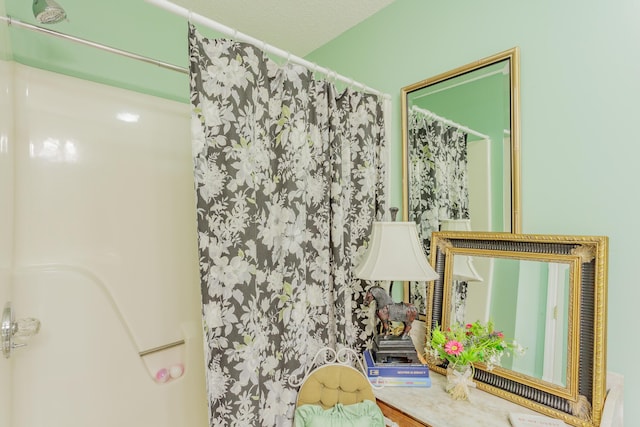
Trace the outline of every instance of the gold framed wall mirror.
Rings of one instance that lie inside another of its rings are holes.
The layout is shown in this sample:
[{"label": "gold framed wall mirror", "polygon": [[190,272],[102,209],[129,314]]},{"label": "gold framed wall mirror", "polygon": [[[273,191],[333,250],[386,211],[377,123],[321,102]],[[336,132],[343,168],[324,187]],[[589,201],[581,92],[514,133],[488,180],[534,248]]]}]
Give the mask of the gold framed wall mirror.
[{"label": "gold framed wall mirror", "polygon": [[[429,253],[431,232],[442,230],[443,220],[466,220],[465,230],[519,233],[521,229],[520,196],[520,158],[519,65],[519,49],[515,47],[505,51],[423,80],[401,89],[402,100],[403,214],[404,221],[416,221],[425,252]],[[405,300],[416,304],[422,320],[426,311],[424,284],[405,283]]]},{"label": "gold framed wall mirror", "polygon": [[[440,277],[429,284],[426,327],[427,335],[437,325],[446,328],[455,323],[491,322],[509,339],[514,339],[527,350],[523,356],[502,357],[502,366],[489,371],[483,364],[476,366],[474,381],[479,388],[575,426],[592,427],[599,425],[605,398],[607,267],[608,238],[596,236],[567,236],[469,232],[435,232],[432,237],[431,262]],[[484,306],[482,310],[472,309],[470,300],[460,302],[455,279],[456,263],[469,261],[490,263],[491,274],[484,277],[482,283],[468,285],[489,287],[486,299],[472,304]],[[431,369],[442,374],[446,373],[444,364],[425,355]]]}]

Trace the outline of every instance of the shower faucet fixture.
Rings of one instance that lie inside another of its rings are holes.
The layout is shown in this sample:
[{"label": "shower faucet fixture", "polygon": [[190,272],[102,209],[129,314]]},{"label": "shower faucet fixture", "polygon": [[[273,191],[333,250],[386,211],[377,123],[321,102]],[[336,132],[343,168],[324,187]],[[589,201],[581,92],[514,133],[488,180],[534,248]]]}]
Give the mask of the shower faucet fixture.
[{"label": "shower faucet fixture", "polygon": [[14,348],[26,346],[27,344],[23,342],[14,342],[14,337],[21,341],[27,339],[38,333],[40,326],[40,320],[33,318],[25,318],[14,321],[14,317],[12,307],[9,301],[5,306],[2,314],[0,343],[4,357],[9,359]]}]

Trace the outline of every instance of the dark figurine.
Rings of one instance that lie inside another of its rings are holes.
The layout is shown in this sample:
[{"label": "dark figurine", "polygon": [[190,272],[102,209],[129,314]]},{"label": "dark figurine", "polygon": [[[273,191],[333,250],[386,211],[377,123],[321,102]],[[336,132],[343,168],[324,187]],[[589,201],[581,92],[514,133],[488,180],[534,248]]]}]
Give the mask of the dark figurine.
[{"label": "dark figurine", "polygon": [[413,304],[403,303],[396,303],[387,293],[384,289],[379,286],[372,286],[365,295],[364,303],[367,307],[374,299],[376,302],[376,314],[382,325],[382,332],[386,338],[389,333],[389,321],[395,321],[402,322],[404,326],[402,338],[407,338],[412,326],[412,322],[417,318],[417,309]]}]

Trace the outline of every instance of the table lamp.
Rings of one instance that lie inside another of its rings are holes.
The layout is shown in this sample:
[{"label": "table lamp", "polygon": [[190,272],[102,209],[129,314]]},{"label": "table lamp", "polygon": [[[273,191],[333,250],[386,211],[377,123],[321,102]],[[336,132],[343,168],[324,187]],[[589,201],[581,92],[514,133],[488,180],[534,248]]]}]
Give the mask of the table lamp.
[{"label": "table lamp", "polygon": [[[418,235],[417,227],[414,222],[404,222],[388,221],[386,222],[374,222],[368,248],[362,260],[355,270],[355,277],[365,280],[376,281],[431,281],[439,277],[428,262]],[[377,362],[383,355],[386,360],[392,359],[407,358],[413,361],[416,351],[411,340],[401,338],[407,338],[412,322],[417,316],[417,309],[411,304],[397,303],[385,292],[380,292],[381,288],[377,286],[372,286],[367,293],[365,304],[371,299],[375,299],[377,316],[382,323],[384,334],[379,334],[374,337],[374,352]],[[389,321],[398,321],[404,323],[403,337],[389,337],[386,332]],[[392,219],[396,218],[397,208],[392,208]]]}]

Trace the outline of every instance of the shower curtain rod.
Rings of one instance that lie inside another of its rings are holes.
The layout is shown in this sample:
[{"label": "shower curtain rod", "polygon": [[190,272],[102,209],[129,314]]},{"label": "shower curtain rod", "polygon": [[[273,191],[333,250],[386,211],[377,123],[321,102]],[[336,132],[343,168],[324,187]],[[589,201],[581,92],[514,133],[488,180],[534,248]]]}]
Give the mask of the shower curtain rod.
[{"label": "shower curtain rod", "polygon": [[[363,90],[383,97],[390,100],[391,96],[329,70],[260,41],[209,19],[196,14],[192,14],[187,10],[168,2],[160,2],[152,0],[147,1],[176,14],[183,15],[194,21],[218,31],[257,45],[262,46],[264,50],[282,57],[286,57],[290,60],[313,70],[355,86],[359,87]],[[4,21],[10,26],[21,28],[92,47],[144,62],[188,75],[189,69],[183,67],[99,43],[24,22],[10,16],[0,16],[0,21]]]},{"label": "shower curtain rod", "polygon": [[451,126],[455,127],[463,131],[474,135],[484,139],[490,140],[489,136],[476,131],[462,125],[440,116],[434,113],[429,110],[423,109],[416,106],[412,106],[411,109],[412,110],[439,121]]},{"label": "shower curtain rod", "polygon": [[85,45],[96,48],[133,59],[152,64],[157,66],[186,74],[188,74],[188,70],[189,69],[172,64],[126,51],[95,42],[84,39],[31,24],[18,20],[9,16],[0,16],[0,20],[5,21],[10,26],[14,26],[25,29],[46,34],[58,38],[68,40]]},{"label": "shower curtain rod", "polygon": [[430,96],[440,92],[460,86],[498,74],[504,74],[509,75],[509,70],[508,65],[506,65],[501,69],[492,71],[457,83],[452,84],[449,86],[445,86],[433,91],[427,92],[421,95],[415,96],[412,95],[412,99],[418,99],[426,96]]},{"label": "shower curtain rod", "polygon": [[211,19],[192,12],[188,9],[177,5],[167,0],[145,0],[146,2],[188,19],[191,22],[195,22],[231,37],[260,47],[265,51],[301,65],[313,71],[324,74],[329,78],[333,78],[354,86],[361,88],[363,91],[378,95],[388,99],[392,99],[390,95],[374,89],[352,79],[341,75],[333,71],[294,55],[289,52],[268,44],[265,42],[238,31]]}]

